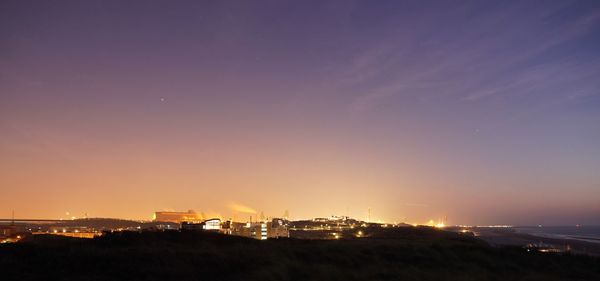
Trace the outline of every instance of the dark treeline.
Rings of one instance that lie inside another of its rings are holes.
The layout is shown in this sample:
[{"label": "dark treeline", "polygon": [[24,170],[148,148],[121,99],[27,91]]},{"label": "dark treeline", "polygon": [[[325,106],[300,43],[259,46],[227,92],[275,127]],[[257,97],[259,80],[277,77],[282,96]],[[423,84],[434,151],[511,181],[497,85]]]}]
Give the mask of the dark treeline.
[{"label": "dark treeline", "polygon": [[404,228],[382,229],[367,228],[361,230],[365,237],[355,238],[349,230],[338,240],[318,240],[278,239],[263,241],[211,233],[170,231],[164,232],[119,232],[88,240],[43,235],[32,237],[21,243],[0,245],[0,265],[2,280],[600,280],[600,258],[565,254],[548,254],[528,252],[521,248],[494,248],[475,238],[428,228]]}]

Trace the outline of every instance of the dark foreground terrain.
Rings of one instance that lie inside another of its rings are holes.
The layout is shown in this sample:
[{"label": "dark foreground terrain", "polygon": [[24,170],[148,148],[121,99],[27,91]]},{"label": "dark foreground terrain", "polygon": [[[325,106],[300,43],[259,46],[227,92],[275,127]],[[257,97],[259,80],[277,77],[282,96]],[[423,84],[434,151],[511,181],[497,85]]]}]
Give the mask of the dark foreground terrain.
[{"label": "dark foreground terrain", "polygon": [[[124,232],[111,234],[91,240],[83,240],[51,236],[35,236],[22,243],[0,245],[0,280],[9,280],[600,280],[600,261],[598,257],[527,252],[520,248],[494,248],[475,238],[427,228],[393,228],[384,230],[362,229],[365,237],[334,240],[312,240],[278,239],[261,241],[209,233],[177,232]],[[344,233],[344,237],[352,237],[352,233]]]}]

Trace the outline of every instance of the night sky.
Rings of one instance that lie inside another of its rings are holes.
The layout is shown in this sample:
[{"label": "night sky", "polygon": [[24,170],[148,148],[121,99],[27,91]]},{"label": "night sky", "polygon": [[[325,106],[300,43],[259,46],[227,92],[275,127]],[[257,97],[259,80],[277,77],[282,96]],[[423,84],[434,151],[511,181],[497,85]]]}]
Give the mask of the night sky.
[{"label": "night sky", "polygon": [[93,1],[0,1],[0,217],[8,218],[14,208],[17,218],[109,217],[150,219],[154,210],[192,210],[244,220],[254,211],[280,217],[287,209],[293,219],[344,214],[364,220],[370,207],[373,220],[419,222],[446,217],[451,224],[600,224],[600,1]]}]

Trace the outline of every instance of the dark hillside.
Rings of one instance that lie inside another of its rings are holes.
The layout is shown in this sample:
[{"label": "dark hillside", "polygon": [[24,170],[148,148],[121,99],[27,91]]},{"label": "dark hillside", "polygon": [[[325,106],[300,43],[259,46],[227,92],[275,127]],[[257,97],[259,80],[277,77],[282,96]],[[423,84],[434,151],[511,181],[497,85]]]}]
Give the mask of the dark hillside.
[{"label": "dark hillside", "polygon": [[36,236],[23,243],[0,246],[0,266],[4,280],[600,280],[600,260],[594,257],[533,253],[528,253],[519,248],[494,248],[472,237],[430,229],[396,228],[383,230],[363,229],[365,238],[353,238],[351,233],[344,233],[344,238],[336,240],[315,240],[281,239],[261,241],[209,233],[187,232],[120,232],[90,240],[82,240],[51,236]]}]

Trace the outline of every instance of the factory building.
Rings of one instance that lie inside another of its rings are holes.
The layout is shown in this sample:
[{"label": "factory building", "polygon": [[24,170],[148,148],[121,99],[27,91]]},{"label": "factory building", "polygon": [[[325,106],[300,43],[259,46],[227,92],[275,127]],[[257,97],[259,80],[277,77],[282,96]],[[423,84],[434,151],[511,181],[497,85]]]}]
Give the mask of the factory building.
[{"label": "factory building", "polygon": [[0,243],[12,243],[17,242],[23,238],[23,233],[20,233],[15,225],[0,225]]},{"label": "factory building", "polygon": [[222,232],[222,224],[220,219],[218,218],[214,218],[212,219],[206,220],[199,223],[193,222],[189,222],[185,221],[181,222],[181,230],[184,231],[209,231]]},{"label": "factory building", "polygon": [[243,223],[239,222],[235,222],[231,220],[223,222],[219,218],[215,218],[199,222],[187,222],[185,221],[181,223],[181,231],[211,231],[218,232],[229,235],[241,236],[261,240],[271,239],[272,238],[289,237],[289,224],[288,220],[276,218],[269,221],[255,222],[249,222]]},{"label": "factory building", "polygon": [[171,222],[175,223],[188,222],[198,222],[203,221],[203,215],[199,214],[192,210],[188,210],[187,212],[165,212],[163,211],[155,212],[154,217],[154,221],[161,222]]},{"label": "factory building", "polygon": [[17,231],[16,227],[13,225],[0,225],[0,238],[8,237],[16,235]]},{"label": "factory building", "polygon": [[267,228],[268,238],[277,238],[284,237],[289,238],[289,221],[285,219],[278,218],[274,218],[276,219],[272,219],[267,225]]},{"label": "factory building", "polygon": [[203,222],[203,228],[204,230],[219,231],[221,230],[221,220],[218,218],[212,218],[214,219],[210,219]]},{"label": "factory building", "polygon": [[264,240],[272,238],[289,237],[289,224],[287,220],[277,218],[269,221],[240,223],[229,221],[224,224],[224,229],[225,233],[232,235],[247,237],[260,240]]}]

